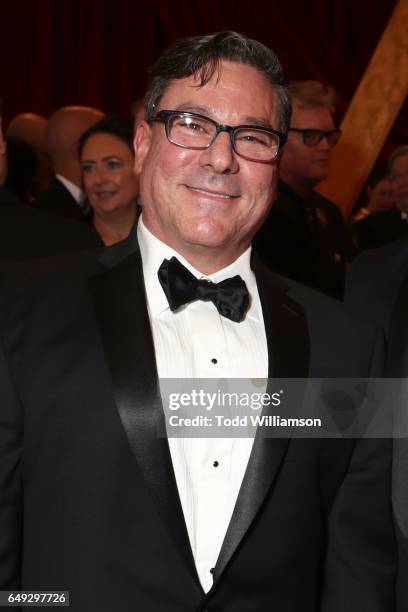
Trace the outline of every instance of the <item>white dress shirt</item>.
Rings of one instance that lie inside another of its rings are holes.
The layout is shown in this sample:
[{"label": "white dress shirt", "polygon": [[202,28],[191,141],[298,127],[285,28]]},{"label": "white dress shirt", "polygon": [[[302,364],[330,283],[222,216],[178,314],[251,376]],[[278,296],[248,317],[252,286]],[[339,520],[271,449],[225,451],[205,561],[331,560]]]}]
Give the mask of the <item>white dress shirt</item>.
[{"label": "white dress shirt", "polygon": [[[154,343],[159,378],[268,378],[268,351],[261,306],[254,274],[250,268],[250,248],[229,266],[207,277],[196,270],[180,255],[149,232],[141,218],[138,224],[138,238],[141,252],[147,303]],[[213,580],[211,570],[215,566],[234,508],[253,444],[253,438],[169,438],[169,446],[179,494],[198,575],[205,592],[210,590]],[[246,283],[250,296],[250,306],[243,321],[236,323],[220,315],[212,302],[195,301],[171,313],[166,297],[158,279],[157,272],[163,260],[176,256],[183,265],[198,278],[206,278],[216,283],[239,274]]]},{"label": "white dress shirt", "polygon": [[85,199],[85,195],[82,189],[81,189],[67,178],[59,174],[55,174],[56,178],[63,184],[73,197],[81,208],[83,204]]}]

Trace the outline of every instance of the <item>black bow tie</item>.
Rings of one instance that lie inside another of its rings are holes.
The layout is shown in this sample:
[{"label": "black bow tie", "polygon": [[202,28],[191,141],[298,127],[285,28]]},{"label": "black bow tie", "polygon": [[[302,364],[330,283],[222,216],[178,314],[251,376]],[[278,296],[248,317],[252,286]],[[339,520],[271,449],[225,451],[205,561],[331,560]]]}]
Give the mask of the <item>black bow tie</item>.
[{"label": "black bow tie", "polygon": [[158,277],[166,296],[171,310],[175,311],[181,306],[196,300],[212,301],[221,315],[230,319],[235,322],[241,321],[244,317],[249,304],[249,294],[245,283],[239,275],[217,283],[198,279],[183,266],[175,256],[169,260],[165,259],[158,270]]}]

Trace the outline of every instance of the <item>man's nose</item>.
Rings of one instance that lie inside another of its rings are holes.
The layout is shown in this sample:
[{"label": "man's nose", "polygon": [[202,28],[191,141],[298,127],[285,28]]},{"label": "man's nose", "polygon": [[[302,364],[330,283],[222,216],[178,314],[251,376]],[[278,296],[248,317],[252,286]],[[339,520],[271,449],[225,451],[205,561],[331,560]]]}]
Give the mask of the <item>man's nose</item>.
[{"label": "man's nose", "polygon": [[330,144],[329,140],[327,135],[323,135],[323,136],[319,143],[318,142],[318,147],[323,150],[330,150],[332,149],[334,145]]},{"label": "man's nose", "polygon": [[235,173],[239,167],[239,163],[233,149],[230,134],[226,132],[220,132],[217,136],[215,140],[209,148],[202,151],[200,158],[200,164],[205,167],[211,168],[215,172],[221,174],[227,173],[225,174]]}]

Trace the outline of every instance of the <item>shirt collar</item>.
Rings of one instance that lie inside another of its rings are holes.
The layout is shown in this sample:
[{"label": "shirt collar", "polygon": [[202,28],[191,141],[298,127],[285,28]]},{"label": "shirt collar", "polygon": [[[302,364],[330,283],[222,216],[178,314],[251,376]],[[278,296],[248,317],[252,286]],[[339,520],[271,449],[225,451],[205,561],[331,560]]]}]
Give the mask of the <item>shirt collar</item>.
[{"label": "shirt collar", "polygon": [[84,203],[85,196],[84,192],[72,182],[68,179],[60,174],[55,174],[56,178],[63,184],[70,193],[74,199],[75,199],[79,206],[82,206],[83,201]]},{"label": "shirt collar", "polygon": [[174,256],[197,278],[204,278],[216,282],[238,275],[245,281],[251,298],[250,307],[246,316],[259,319],[260,313],[253,303],[252,296],[257,295],[256,278],[250,266],[251,246],[243,254],[228,266],[208,276],[199,272],[177,252],[169,246],[158,239],[146,228],[141,214],[137,228],[137,235],[142,259],[144,280],[148,307],[150,314],[153,318],[169,308],[168,302],[158,278],[158,270],[164,259],[169,259]]}]

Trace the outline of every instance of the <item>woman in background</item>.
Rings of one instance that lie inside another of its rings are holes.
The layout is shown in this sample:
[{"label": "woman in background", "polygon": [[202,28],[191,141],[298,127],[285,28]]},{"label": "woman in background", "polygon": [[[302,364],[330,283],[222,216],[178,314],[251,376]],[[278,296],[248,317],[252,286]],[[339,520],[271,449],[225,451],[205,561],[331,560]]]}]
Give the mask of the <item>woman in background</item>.
[{"label": "woman in background", "polygon": [[358,222],[370,214],[374,214],[390,208],[394,205],[392,186],[388,173],[382,172],[376,172],[371,174],[366,184],[365,190],[366,200],[366,204],[360,208],[356,214],[352,218],[353,222]]},{"label": "woman in background", "polygon": [[92,224],[104,245],[111,245],[126,238],[129,234],[136,220],[136,207],[138,191],[138,181],[134,171],[133,126],[133,120],[112,115],[107,115],[83,133],[79,141],[79,155],[81,163],[83,187],[92,211]]}]

